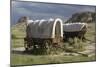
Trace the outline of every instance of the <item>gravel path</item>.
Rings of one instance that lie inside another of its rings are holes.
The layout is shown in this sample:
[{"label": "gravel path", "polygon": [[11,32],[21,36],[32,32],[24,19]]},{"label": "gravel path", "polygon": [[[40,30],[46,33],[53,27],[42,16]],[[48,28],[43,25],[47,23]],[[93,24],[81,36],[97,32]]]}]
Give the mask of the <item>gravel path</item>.
[{"label": "gravel path", "polygon": [[86,50],[79,53],[87,54],[89,56],[95,55],[96,50],[96,46],[95,45],[97,44],[93,43],[91,43],[85,47]]},{"label": "gravel path", "polygon": [[20,47],[16,48],[12,48],[12,51],[25,51],[25,48],[23,47]]}]

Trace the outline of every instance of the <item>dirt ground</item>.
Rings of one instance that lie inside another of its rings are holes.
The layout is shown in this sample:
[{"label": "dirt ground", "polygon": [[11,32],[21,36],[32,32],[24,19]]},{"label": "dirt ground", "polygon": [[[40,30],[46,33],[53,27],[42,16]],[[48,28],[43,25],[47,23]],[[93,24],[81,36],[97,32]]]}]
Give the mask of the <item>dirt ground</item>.
[{"label": "dirt ground", "polygon": [[[88,45],[85,46],[85,50],[78,53],[86,54],[88,57],[91,56],[95,55],[96,51],[96,47],[95,49],[96,45],[97,44],[89,42]],[[12,53],[19,54],[23,54],[25,50],[25,48],[23,47],[19,47],[17,48],[12,48],[11,51]],[[80,54],[74,53],[68,53],[70,54],[66,53],[61,54],[64,55],[71,55],[71,54],[75,55],[79,55]]]}]

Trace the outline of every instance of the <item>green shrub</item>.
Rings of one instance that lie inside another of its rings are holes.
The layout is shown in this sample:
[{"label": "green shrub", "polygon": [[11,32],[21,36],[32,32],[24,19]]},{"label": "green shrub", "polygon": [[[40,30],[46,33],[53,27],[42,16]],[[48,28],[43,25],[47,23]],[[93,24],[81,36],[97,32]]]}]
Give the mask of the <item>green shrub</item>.
[{"label": "green shrub", "polygon": [[17,35],[11,34],[11,38],[14,39],[18,38],[15,36]]},{"label": "green shrub", "polygon": [[78,51],[83,50],[84,46],[84,42],[80,39],[75,37],[74,40],[74,44],[73,45],[74,49],[78,50],[80,50]]},{"label": "green shrub", "polygon": [[68,38],[68,42],[71,46],[74,42],[73,38]]},{"label": "green shrub", "polygon": [[85,43],[80,39],[76,37],[74,38],[69,38],[67,42],[68,43],[64,43],[64,50],[67,51],[67,50],[70,51],[83,51],[84,49],[84,45]]}]

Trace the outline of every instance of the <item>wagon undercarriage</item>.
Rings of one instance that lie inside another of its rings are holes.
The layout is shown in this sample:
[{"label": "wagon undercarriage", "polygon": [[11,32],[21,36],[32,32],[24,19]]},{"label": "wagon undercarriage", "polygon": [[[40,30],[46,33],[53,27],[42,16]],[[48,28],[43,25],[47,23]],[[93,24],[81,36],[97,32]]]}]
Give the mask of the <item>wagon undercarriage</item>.
[{"label": "wagon undercarriage", "polygon": [[26,51],[34,50],[33,51],[33,53],[38,54],[45,54],[43,53],[48,54],[49,54],[53,51],[55,51],[59,48],[57,47],[61,47],[62,44],[61,43],[59,40],[57,41],[54,39],[46,39],[32,38],[24,38],[24,46]]}]

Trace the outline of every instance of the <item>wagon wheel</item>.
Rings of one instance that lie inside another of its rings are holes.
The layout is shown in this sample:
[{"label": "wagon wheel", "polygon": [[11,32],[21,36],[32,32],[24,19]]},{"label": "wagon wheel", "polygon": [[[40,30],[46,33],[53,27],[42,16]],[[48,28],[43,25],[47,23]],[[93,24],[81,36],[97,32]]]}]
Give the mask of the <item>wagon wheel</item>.
[{"label": "wagon wheel", "polygon": [[31,49],[32,49],[32,44],[33,44],[35,43],[25,40],[24,39],[24,43],[25,51],[27,51]]},{"label": "wagon wheel", "polygon": [[51,43],[52,45],[51,41],[47,40],[44,41],[44,46],[46,53],[46,54],[50,54],[51,50]]},{"label": "wagon wheel", "polygon": [[30,47],[29,48],[28,43],[24,43],[25,51],[28,51]]},{"label": "wagon wheel", "polygon": [[24,40],[24,45],[25,51],[28,51],[27,43],[27,39],[25,37]]}]

